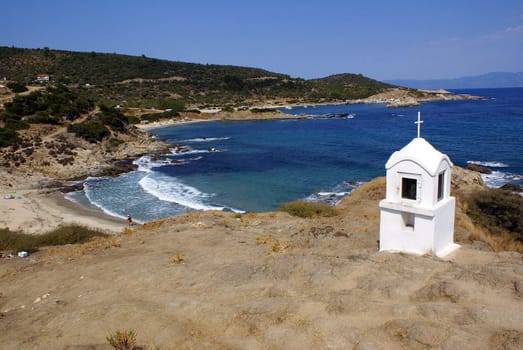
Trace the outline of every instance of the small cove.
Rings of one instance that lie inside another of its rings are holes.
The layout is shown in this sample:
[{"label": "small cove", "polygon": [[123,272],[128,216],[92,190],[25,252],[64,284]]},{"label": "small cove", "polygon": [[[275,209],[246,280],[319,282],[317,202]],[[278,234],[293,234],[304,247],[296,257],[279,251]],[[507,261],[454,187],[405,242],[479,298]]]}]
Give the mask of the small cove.
[{"label": "small cove", "polygon": [[[422,136],[438,149],[448,155],[456,165],[464,167],[470,161],[486,164],[495,172],[486,179],[491,186],[499,186],[507,182],[522,184],[523,165],[521,133],[523,129],[523,88],[509,89],[481,89],[463,92],[489,97],[481,101],[430,102],[415,108],[390,109],[380,105],[338,105],[292,108],[284,113],[308,115],[310,119],[232,122],[222,121],[191,124],[151,130],[158,138],[174,145],[181,144],[186,146],[185,152],[174,151],[161,157],[143,157],[135,162],[138,166],[138,170],[112,178],[90,179],[84,183],[84,191],[70,194],[69,199],[79,201],[86,198],[93,204],[116,217],[130,215],[140,221],[175,215],[186,210],[203,210],[210,209],[257,212],[273,210],[282,203],[296,199],[335,201],[360,183],[385,174],[384,164],[392,152],[402,147],[416,136],[417,128],[414,122],[420,109],[423,121]],[[350,117],[330,119],[314,118],[330,114],[347,113]]]}]

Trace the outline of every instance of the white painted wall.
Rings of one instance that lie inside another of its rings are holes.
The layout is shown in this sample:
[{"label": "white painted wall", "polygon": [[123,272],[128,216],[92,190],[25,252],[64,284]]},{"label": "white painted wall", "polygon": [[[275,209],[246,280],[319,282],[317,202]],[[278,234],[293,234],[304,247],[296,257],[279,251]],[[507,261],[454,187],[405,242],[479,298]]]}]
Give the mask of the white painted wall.
[{"label": "white painted wall", "polygon": [[433,246],[433,250],[436,255],[445,250],[454,243],[453,236],[454,238],[454,228],[455,206],[455,201],[454,197],[449,197],[441,202],[435,213],[434,241]]},{"label": "white painted wall", "polygon": [[[453,245],[455,199],[450,197],[451,161],[447,156],[437,151],[425,139],[414,139],[411,143],[392,155],[387,163],[386,198],[380,202],[380,251],[394,251],[418,254],[445,252]],[[416,200],[401,198],[402,177],[417,179],[418,191]],[[438,200],[438,177],[441,172],[445,172],[443,199]],[[405,227],[402,213],[411,213],[414,217],[414,227]]]}]

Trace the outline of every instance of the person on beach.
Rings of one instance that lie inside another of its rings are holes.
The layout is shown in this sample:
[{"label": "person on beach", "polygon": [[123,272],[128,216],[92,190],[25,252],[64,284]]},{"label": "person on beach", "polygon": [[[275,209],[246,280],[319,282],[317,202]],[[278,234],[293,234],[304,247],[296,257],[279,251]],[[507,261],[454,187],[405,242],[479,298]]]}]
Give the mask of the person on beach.
[{"label": "person on beach", "polygon": [[129,225],[130,227],[133,223],[133,222],[132,218],[129,214],[127,220]]}]

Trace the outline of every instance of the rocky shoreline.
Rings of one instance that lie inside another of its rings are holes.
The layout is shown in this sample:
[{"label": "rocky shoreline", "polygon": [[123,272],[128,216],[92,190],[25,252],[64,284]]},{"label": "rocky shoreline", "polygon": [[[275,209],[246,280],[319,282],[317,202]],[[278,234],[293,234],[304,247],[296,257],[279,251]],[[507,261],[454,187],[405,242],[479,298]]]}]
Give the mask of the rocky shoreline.
[{"label": "rocky shoreline", "polygon": [[[158,141],[154,137],[147,133],[148,129],[205,121],[224,121],[290,119],[303,119],[309,116],[286,114],[280,111],[281,106],[271,108],[267,106],[231,112],[224,111],[214,114],[184,112],[180,117],[147,124],[138,124],[134,126],[128,126],[126,132],[116,135],[122,142],[114,146],[108,141],[100,143],[90,143],[67,132],[65,127],[37,124],[26,130],[20,130],[21,140],[15,145],[0,150],[0,191],[29,190],[63,193],[79,189],[83,180],[89,177],[114,176],[134,170],[133,160],[143,155],[169,153],[172,146]],[[362,100],[339,102],[343,103],[385,103],[391,99],[408,102],[412,92],[408,93],[405,89],[392,89],[385,93]],[[454,95],[440,91],[435,94],[427,92],[416,97],[416,101],[440,99],[448,100],[457,99],[476,99],[480,97]],[[349,117],[342,115],[332,115],[328,118]]]},{"label": "rocky shoreline", "polygon": [[465,94],[454,94],[445,90],[418,90],[393,88],[382,93],[363,99],[351,101],[350,103],[371,103],[369,104],[376,103],[384,104],[389,108],[412,107],[419,106],[422,102],[441,101],[479,100],[486,98],[484,97]]}]

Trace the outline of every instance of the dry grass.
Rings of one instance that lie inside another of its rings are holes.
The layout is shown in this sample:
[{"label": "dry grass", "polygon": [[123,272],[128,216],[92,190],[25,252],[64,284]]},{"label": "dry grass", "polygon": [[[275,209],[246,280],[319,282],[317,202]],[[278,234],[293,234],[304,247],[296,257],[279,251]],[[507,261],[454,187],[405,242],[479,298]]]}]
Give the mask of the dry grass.
[{"label": "dry grass", "polygon": [[8,229],[0,229],[0,250],[11,251],[17,252],[22,251],[33,252],[37,251],[39,247],[48,246],[58,246],[62,245],[84,243],[89,241],[96,237],[107,237],[107,234],[99,230],[93,229],[79,225],[74,224],[57,227],[58,228],[42,235],[31,235],[18,232],[13,232]]},{"label": "dry grass", "polygon": [[497,189],[489,189],[487,190],[473,192],[467,199],[463,206],[464,210],[476,226],[472,229],[463,219],[457,220],[457,224],[461,225],[471,233],[469,238],[480,240],[486,243],[495,251],[512,251],[523,252],[523,198],[508,191]]},{"label": "dry grass", "polygon": [[169,260],[171,263],[178,264],[184,261],[182,253],[181,254],[178,250],[175,254],[175,256],[170,258]]},{"label": "dry grass", "polygon": [[302,201],[294,201],[281,205],[278,209],[278,211],[286,212],[291,215],[303,218],[322,217],[330,217],[338,215],[337,210],[333,207],[325,203],[310,202]]},{"label": "dry grass", "polygon": [[107,342],[116,350],[130,350],[134,349],[137,343],[136,338],[136,332],[133,330],[126,331],[124,330],[118,330],[114,333],[106,337]]},{"label": "dry grass", "polygon": [[272,235],[268,235],[270,236],[262,237],[256,237],[256,242],[259,246],[260,245],[270,244],[270,246],[268,250],[267,249],[267,254],[278,253],[282,253],[287,250],[291,246],[290,242],[281,242],[277,239],[273,238]]}]

